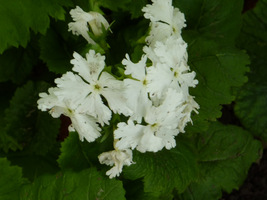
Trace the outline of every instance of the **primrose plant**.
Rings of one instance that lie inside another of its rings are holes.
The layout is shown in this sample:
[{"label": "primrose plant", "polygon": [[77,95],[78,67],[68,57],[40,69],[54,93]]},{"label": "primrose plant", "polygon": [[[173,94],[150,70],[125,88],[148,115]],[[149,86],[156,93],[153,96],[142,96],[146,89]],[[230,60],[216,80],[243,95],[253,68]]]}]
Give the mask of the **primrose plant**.
[{"label": "primrose plant", "polygon": [[[133,63],[127,53],[121,64],[125,65],[124,80],[118,80],[111,74],[105,71],[105,56],[93,50],[89,50],[84,59],[78,52],[73,52],[73,58],[70,62],[73,66],[72,71],[66,73],[60,78],[55,79],[56,87],[50,88],[47,93],[41,93],[38,102],[38,108],[43,111],[47,111],[56,118],[63,114],[71,119],[70,131],[77,131],[81,141],[86,140],[91,143],[101,136],[102,127],[109,125],[114,114],[124,115],[128,120],[118,123],[113,135],[114,139],[113,144],[114,150],[100,154],[98,158],[101,164],[113,166],[106,174],[111,178],[118,176],[122,171],[123,166],[134,164],[131,151],[135,149],[143,153],[160,151],[164,148],[169,149],[176,147],[175,136],[184,131],[188,122],[192,123],[191,116],[192,111],[198,113],[199,105],[194,101],[194,97],[189,94],[189,88],[197,86],[198,82],[195,78],[196,73],[191,71],[188,65],[187,45],[181,36],[181,31],[185,24],[184,14],[180,12],[178,8],[173,8],[171,0],[154,0],[151,5],[146,5],[142,10],[146,19],[150,20],[150,31],[145,40],[146,44],[143,48],[143,54],[139,62]],[[90,44],[95,45],[96,41],[90,36],[99,36],[109,29],[109,24],[103,16],[96,12],[85,12],[78,6],[70,12],[74,22],[69,23],[69,29],[73,34],[83,36]]]}]

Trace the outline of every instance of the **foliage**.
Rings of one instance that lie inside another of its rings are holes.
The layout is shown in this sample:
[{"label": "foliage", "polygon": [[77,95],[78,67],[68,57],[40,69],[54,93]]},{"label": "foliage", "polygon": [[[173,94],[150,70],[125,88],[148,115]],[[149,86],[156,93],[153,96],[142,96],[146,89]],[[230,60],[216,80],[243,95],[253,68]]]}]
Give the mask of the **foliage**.
[{"label": "foliage", "polygon": [[[42,112],[37,109],[38,94],[45,91],[54,84],[54,79],[72,68],[70,62],[74,51],[84,54],[93,46],[87,44],[83,38],[72,35],[68,30],[70,20],[69,11],[77,5],[87,11],[94,10],[103,13],[110,23],[114,22],[111,27],[112,33],[108,32],[106,39],[108,46],[106,56],[107,70],[121,79],[123,68],[121,61],[127,52],[135,63],[140,59],[147,34],[149,22],[144,18],[141,9],[150,1],[144,0],[122,0],[118,1],[106,0],[66,0],[43,0],[39,1],[27,0],[18,0],[8,1],[0,0],[0,78],[0,175],[0,199],[6,200],[11,199],[136,199],[144,200],[157,199],[202,200],[206,199],[215,200],[220,198],[223,192],[229,193],[234,189],[238,189],[242,184],[252,163],[260,159],[262,148],[261,141],[267,142],[266,106],[267,102],[266,61],[267,44],[266,33],[267,23],[266,19],[267,0],[260,0],[254,9],[242,14],[243,0],[216,0],[173,0],[173,5],[178,8],[185,14],[187,27],[181,33],[188,46],[188,63],[191,69],[196,72],[196,78],[199,82],[196,88],[189,90],[200,106],[199,114],[193,114],[192,118],[193,124],[186,127],[185,132],[178,135],[175,148],[154,153],[141,153],[134,150],[133,159],[135,164],[123,168],[120,178],[110,179],[104,174],[108,167],[100,164],[97,157],[101,152],[112,150],[112,132],[121,118],[117,117],[107,128],[102,130],[104,140],[98,139],[95,143],[81,142],[77,133],[71,132],[64,141],[60,140],[68,125],[62,120],[53,118],[47,113]],[[238,118],[234,124],[224,124],[220,122],[222,105],[234,105],[235,114]]]},{"label": "foliage", "polygon": [[190,185],[185,193],[181,195],[182,199],[219,199],[221,196],[221,191],[231,192],[234,189],[238,189],[246,177],[250,163],[258,159],[260,155],[261,145],[259,141],[254,140],[250,133],[239,127],[231,125],[226,126],[219,123],[212,123],[210,127],[206,132],[199,134],[196,138],[196,146],[198,154],[198,159],[200,174],[199,179]]},{"label": "foliage", "polygon": [[248,75],[249,79],[248,83],[243,86],[238,95],[236,104],[235,109],[236,114],[240,119],[243,126],[250,130],[253,135],[261,139],[266,142],[267,140],[267,121],[264,108],[266,107],[267,99],[266,93],[267,89],[267,82],[265,78],[267,74],[266,65],[267,40],[266,36],[267,32],[267,18],[265,10],[267,7],[267,1],[262,0],[264,1],[260,1],[254,9],[244,14],[244,24],[239,38],[238,45],[242,48],[246,49],[247,53],[250,55],[251,61],[251,65],[250,72]]}]

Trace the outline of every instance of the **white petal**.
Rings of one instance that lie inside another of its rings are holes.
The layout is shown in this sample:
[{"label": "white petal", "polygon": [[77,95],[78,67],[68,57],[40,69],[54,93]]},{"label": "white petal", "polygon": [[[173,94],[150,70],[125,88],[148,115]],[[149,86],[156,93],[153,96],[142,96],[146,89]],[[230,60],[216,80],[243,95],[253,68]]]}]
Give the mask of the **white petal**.
[{"label": "white petal", "polygon": [[186,53],[187,44],[183,41],[181,37],[177,38],[173,37],[171,37],[167,39],[166,42],[157,42],[155,45],[155,54],[160,58],[161,62],[167,64],[170,68],[174,68],[174,66],[179,65],[180,62],[182,62],[184,57]]},{"label": "white petal", "polygon": [[99,161],[101,164],[105,164],[111,166],[115,165],[109,170],[105,173],[110,177],[108,178],[113,178],[119,175],[122,171],[123,166],[125,165],[129,166],[134,163],[132,160],[132,151],[129,149],[125,149],[121,150],[115,150],[103,153],[98,156],[99,160]]},{"label": "white petal", "polygon": [[99,53],[95,53],[95,51],[94,50],[90,50],[86,55],[86,59],[85,59],[80,55],[78,53],[74,52],[73,57],[74,55],[74,59],[71,60],[71,62],[74,66],[72,70],[76,72],[87,81],[90,83],[91,83],[97,80],[99,76],[105,65],[105,56],[101,56]]},{"label": "white petal", "polygon": [[74,112],[69,116],[70,118],[72,123],[72,127],[77,131],[80,137],[80,140],[83,141],[85,137],[85,139],[89,142],[92,142],[97,138],[101,136],[100,132],[101,130],[98,126],[95,119],[91,116],[85,114],[81,114]]},{"label": "white petal", "polygon": [[49,88],[48,93],[49,94],[45,93],[41,93],[39,94],[40,98],[37,102],[38,106],[38,110],[39,109],[42,111],[46,111],[50,109],[56,105],[61,105],[61,104],[57,97],[54,93],[57,89],[58,88]]},{"label": "white petal", "polygon": [[125,91],[125,96],[127,100],[127,104],[129,107],[133,112],[132,116],[131,114],[131,119],[138,121],[136,122],[141,122],[142,118],[143,117],[144,117],[146,112],[146,108],[152,104],[153,103],[149,100],[147,91],[145,86],[141,82],[129,79],[124,79],[124,83],[126,88]]},{"label": "white petal", "polygon": [[142,135],[143,137],[144,126],[138,124],[136,125],[130,120],[128,120],[128,124],[122,122],[118,124],[118,128],[114,131],[114,138],[117,139],[121,139],[116,143],[116,147],[119,149],[124,149],[129,148],[133,149],[138,145],[139,145]]},{"label": "white petal", "polygon": [[165,1],[159,0],[153,0],[153,4],[151,6],[150,4],[146,5],[147,6],[143,8],[142,11],[145,12],[144,17],[151,20],[152,22],[157,21],[162,21],[170,24],[172,20],[173,15],[173,11],[172,0],[163,0]]},{"label": "white petal", "polygon": [[99,94],[95,93],[91,93],[87,98],[82,101],[80,106],[77,109],[77,111],[91,115],[96,118],[99,123],[103,126],[105,125],[103,124],[109,124],[109,120],[111,119],[111,110],[105,105],[104,104]]},{"label": "white petal", "polygon": [[122,64],[126,66],[126,69],[124,73],[127,75],[131,75],[134,78],[141,80],[145,79],[146,71],[146,62],[147,58],[144,54],[141,59],[138,63],[133,63],[130,59],[128,54],[126,54],[126,59],[124,59],[122,60]]},{"label": "white petal", "polygon": [[154,47],[156,42],[159,41],[164,41],[172,35],[173,30],[171,26],[167,24],[159,22],[158,22],[151,23],[150,28],[150,30],[151,28],[149,36],[146,38],[146,42],[147,42],[149,46]]},{"label": "white petal", "polygon": [[85,12],[78,6],[75,7],[77,8],[70,10],[71,17],[72,17],[74,21],[89,21],[93,19],[93,18],[90,14]]},{"label": "white petal", "polygon": [[74,22],[69,23],[69,31],[73,31],[71,32],[76,35],[81,35],[91,44],[97,44],[90,37],[88,33],[89,29],[89,25],[94,35],[98,36],[102,34],[102,23],[106,30],[107,28],[108,30],[109,24],[105,18],[99,13],[91,11],[92,12],[84,12],[78,5],[76,8],[71,10],[70,13],[74,21]]},{"label": "white petal", "polygon": [[59,89],[54,92],[55,94],[59,99],[59,100],[63,101],[64,99],[69,101],[71,105],[72,108],[74,109],[81,104],[86,97],[92,92],[92,87],[88,84],[83,81],[78,75],[72,73],[72,72],[68,72],[65,74],[60,78],[55,79],[55,83],[56,83]]},{"label": "white petal", "polygon": [[152,152],[156,152],[162,149],[164,146],[161,138],[155,136],[153,131],[150,126],[148,126],[144,128],[144,131],[142,137],[141,137],[137,147],[135,148],[139,151],[143,153],[147,151]]},{"label": "white petal", "polygon": [[102,24],[106,30],[108,29],[109,25],[109,24],[105,18],[99,13],[91,11],[92,12],[89,12],[92,17],[93,17],[93,20],[90,20],[89,23],[90,26],[94,35],[98,36],[102,34]]},{"label": "white petal", "polygon": [[164,94],[172,81],[173,75],[172,71],[165,65],[160,63],[159,62],[156,66],[152,66],[147,69],[147,81],[148,79],[147,89],[152,97],[155,96],[158,98],[161,98]]}]

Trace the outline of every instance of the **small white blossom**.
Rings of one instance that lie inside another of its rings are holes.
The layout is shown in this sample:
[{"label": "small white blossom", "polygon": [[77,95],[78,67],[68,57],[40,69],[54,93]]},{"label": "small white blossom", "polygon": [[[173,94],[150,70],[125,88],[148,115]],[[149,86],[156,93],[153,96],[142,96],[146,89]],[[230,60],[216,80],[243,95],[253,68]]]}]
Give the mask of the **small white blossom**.
[{"label": "small white blossom", "polygon": [[116,147],[119,149],[131,148],[132,149],[136,148],[138,151],[143,152],[149,151],[156,152],[160,150],[164,147],[168,149],[175,147],[176,143],[174,137],[179,133],[178,126],[179,122],[183,116],[182,112],[184,109],[183,100],[183,94],[175,91],[176,90],[169,89],[166,93],[166,97],[159,107],[150,106],[147,110],[144,120],[147,124],[147,125],[136,124],[130,119],[127,124],[123,122],[118,124],[118,128],[114,131],[114,135],[115,139],[121,139],[116,143]]},{"label": "small white blossom", "polygon": [[124,73],[127,75],[131,75],[135,80],[131,79],[125,79],[124,82],[126,88],[125,91],[125,95],[127,99],[127,103],[133,112],[131,116],[132,119],[141,122],[143,116],[145,115],[146,109],[150,104],[151,106],[151,102],[148,97],[147,84],[146,63],[147,57],[145,56],[144,55],[138,63],[133,63],[130,59],[128,54],[126,54],[126,59],[122,59],[122,64],[126,66],[126,69]]},{"label": "small white blossom", "polygon": [[76,108],[68,101],[66,100],[61,100],[56,97],[55,92],[59,90],[58,88],[50,88],[48,92],[50,93],[46,94],[48,93],[40,93],[40,97],[42,97],[37,101],[38,105],[38,108],[43,111],[45,111],[49,110],[49,113],[53,116],[51,117],[57,118],[62,114],[69,117],[72,123],[69,127],[69,131],[77,131],[82,142],[85,138],[88,142],[92,142],[93,141],[100,136],[101,136],[100,132],[101,130],[98,126],[95,118],[89,115],[82,113],[78,112]]},{"label": "small white blossom", "polygon": [[[153,65],[152,67],[148,68],[148,74],[147,79],[149,80],[150,88],[150,92],[156,95],[160,98],[163,91],[170,87],[175,89],[178,91],[182,91],[185,93],[185,97],[189,95],[188,90],[189,87],[195,87],[198,81],[194,79],[197,73],[193,72],[190,72],[190,68],[187,64],[187,57],[188,57],[186,49],[187,45],[182,39],[181,37],[177,39],[173,37],[171,37],[166,40],[162,42],[157,41],[154,48],[150,47],[147,47],[146,50],[151,49],[149,51]],[[156,88],[157,81],[162,84]],[[153,60],[155,56],[156,60]]]},{"label": "small white blossom", "polygon": [[69,31],[73,31],[71,32],[76,35],[81,35],[91,44],[95,44],[95,41],[91,39],[88,33],[89,29],[89,25],[94,35],[98,36],[102,34],[102,24],[106,30],[108,29],[109,25],[109,24],[105,18],[99,13],[91,11],[92,12],[85,12],[78,6],[76,6],[76,8],[71,10],[70,13],[74,21],[74,22],[69,23]]},{"label": "small white blossom", "polygon": [[172,5],[172,0],[152,0],[153,4],[151,5],[146,5],[141,11],[145,12],[144,17],[151,20],[150,28],[151,28],[150,34],[146,39],[147,43],[148,42],[152,47],[156,41],[162,41],[173,35],[180,36],[181,32],[181,29],[186,26],[185,21],[184,14],[180,12],[178,8],[174,8]]},{"label": "small white blossom", "polygon": [[[74,53],[74,59],[70,61],[74,65],[73,70],[78,72],[79,76],[71,72],[68,72],[61,77],[55,80],[55,82],[60,89],[54,93],[61,99],[71,99],[71,103],[75,104],[78,108],[77,109],[81,112],[91,115],[96,118],[99,123],[103,126],[105,124],[109,124],[109,120],[111,119],[111,110],[116,113],[130,115],[131,111],[125,104],[126,99],[123,95],[124,86],[122,81],[118,81],[112,76],[106,72],[102,72],[105,64],[104,59],[105,57],[95,53],[93,50],[90,50],[85,59],[77,53]],[[108,106],[104,104],[101,96],[103,96],[108,103]]]},{"label": "small white blossom", "polygon": [[120,175],[121,172],[124,165],[129,166],[134,163],[132,160],[132,151],[129,149],[124,149],[122,150],[114,150],[100,154],[98,157],[101,164],[105,164],[109,166],[113,166],[111,169],[106,172],[106,175],[108,175],[110,179]]}]

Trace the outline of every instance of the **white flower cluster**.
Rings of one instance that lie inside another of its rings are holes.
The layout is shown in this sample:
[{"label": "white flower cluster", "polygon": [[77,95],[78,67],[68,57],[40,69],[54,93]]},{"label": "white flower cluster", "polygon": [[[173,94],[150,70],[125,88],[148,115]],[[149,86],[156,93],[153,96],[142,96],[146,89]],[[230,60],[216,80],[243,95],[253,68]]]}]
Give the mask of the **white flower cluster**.
[{"label": "white flower cluster", "polygon": [[[133,79],[125,79],[126,93],[127,103],[133,112],[127,123],[123,122],[118,124],[118,129],[114,132],[115,138],[119,140],[116,144],[117,149],[125,149],[127,148],[136,149],[141,152],[151,151],[156,152],[163,148],[170,149],[176,146],[175,138],[180,132],[184,132],[185,125],[191,121],[191,112],[199,108],[198,104],[194,101],[193,97],[189,95],[189,87],[195,87],[198,82],[195,78],[195,72],[190,72],[190,68],[187,64],[187,45],[183,40],[181,36],[181,30],[185,25],[184,15],[178,9],[173,7],[171,0],[153,0],[153,4],[145,6],[142,10],[146,13],[143,15],[151,21],[150,26],[151,30],[149,35],[146,39],[147,45],[143,49],[145,53],[137,64],[132,63],[128,55],[121,63],[126,66],[125,74],[131,75]],[[151,66],[147,67],[147,57],[152,62]]]},{"label": "white flower cluster", "polygon": [[[195,78],[195,72],[191,72],[187,63],[187,45],[181,37],[181,30],[185,25],[184,15],[178,9],[173,7],[171,0],[152,0],[153,4],[143,8],[145,18],[150,19],[150,33],[146,40],[147,44],[144,48],[144,54],[138,63],[133,63],[127,54],[122,63],[125,67],[125,73],[129,78],[119,81],[110,74],[104,71],[106,57],[90,49],[85,58],[75,52],[71,61],[73,65],[72,72],[68,72],[55,80],[57,87],[49,88],[48,93],[41,93],[38,102],[38,108],[43,111],[49,111],[53,117],[58,117],[63,114],[69,117],[72,123],[69,127],[70,131],[77,131],[82,142],[85,138],[89,143],[101,136],[101,126],[108,125],[112,117],[112,112],[124,115],[129,117],[127,123],[121,121],[114,132],[114,150],[100,154],[98,158],[101,164],[113,166],[106,174],[111,178],[118,176],[122,171],[123,166],[133,164],[132,157],[132,150],[136,149],[141,152],[156,152],[164,148],[169,149],[176,147],[175,136],[184,131],[186,124],[191,121],[191,114],[194,110],[197,114],[198,105],[189,93],[189,87],[195,87],[198,82]],[[88,22],[95,33],[94,27],[100,32],[101,22],[105,28],[109,26],[101,14],[94,14],[94,22],[92,22],[92,12],[86,13],[77,7],[70,12],[75,22],[69,24],[69,28],[76,34],[81,34],[88,42],[93,44],[88,34]]]}]

